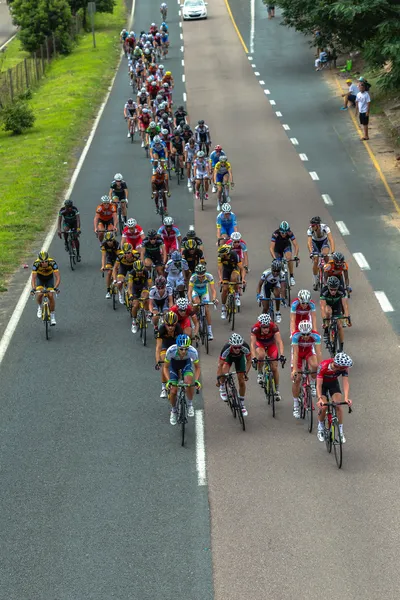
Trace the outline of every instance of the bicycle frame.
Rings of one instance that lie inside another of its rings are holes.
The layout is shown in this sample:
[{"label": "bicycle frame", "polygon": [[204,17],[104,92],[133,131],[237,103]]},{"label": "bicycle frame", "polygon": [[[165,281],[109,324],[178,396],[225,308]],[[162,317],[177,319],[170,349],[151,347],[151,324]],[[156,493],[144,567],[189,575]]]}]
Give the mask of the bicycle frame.
[{"label": "bicycle frame", "polygon": [[267,298],[265,297],[260,297],[259,300],[260,307],[262,302],[267,302],[269,303],[269,307],[267,313],[268,314],[270,314],[272,322],[273,321],[275,320],[274,303],[274,302],[279,301],[285,301],[285,298],[272,296],[274,297]]},{"label": "bicycle frame", "polygon": [[344,405],[348,406],[348,412],[351,413],[353,409],[345,402],[339,402],[335,403],[331,401],[328,395],[328,402],[322,405],[327,408],[325,419],[324,433],[325,441],[328,453],[331,453],[332,447],[333,445],[336,462],[339,469],[342,467],[343,453],[342,445],[343,445],[342,439],[340,433],[339,422],[337,414],[336,407]]},{"label": "bicycle frame", "polygon": [[221,380],[223,380],[227,397],[227,401],[232,413],[234,418],[238,417],[239,422],[242,426],[242,430],[245,431],[245,422],[242,410],[240,403],[239,398],[234,379],[234,375],[238,374],[235,372],[230,372],[218,376],[218,382],[221,386]]}]

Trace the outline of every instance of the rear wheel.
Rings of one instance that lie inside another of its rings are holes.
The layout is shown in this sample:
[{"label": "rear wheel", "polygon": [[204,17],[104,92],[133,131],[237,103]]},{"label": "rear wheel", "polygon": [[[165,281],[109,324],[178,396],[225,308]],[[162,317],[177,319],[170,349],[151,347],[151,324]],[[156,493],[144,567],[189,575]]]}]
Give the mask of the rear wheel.
[{"label": "rear wheel", "polygon": [[181,388],[179,393],[178,402],[178,422],[181,426],[181,445],[183,448],[185,441],[185,428],[187,420],[187,408],[186,395],[184,389]]},{"label": "rear wheel", "polygon": [[76,263],[76,250],[74,246],[73,242],[71,238],[69,238],[68,243],[69,254],[70,262],[70,266],[72,271],[74,270]]}]

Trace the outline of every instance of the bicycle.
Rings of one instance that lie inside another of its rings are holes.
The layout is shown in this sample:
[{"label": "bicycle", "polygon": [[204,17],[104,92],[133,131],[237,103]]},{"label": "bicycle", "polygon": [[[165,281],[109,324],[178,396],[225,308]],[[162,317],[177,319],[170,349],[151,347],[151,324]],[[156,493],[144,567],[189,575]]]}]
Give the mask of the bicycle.
[{"label": "bicycle", "polygon": [[309,371],[307,363],[305,366],[305,370],[297,371],[298,374],[302,376],[302,380],[298,399],[300,407],[300,418],[304,420],[307,414],[308,428],[309,433],[312,433],[313,425],[313,412],[315,408],[312,399],[311,387],[310,382],[310,375],[317,373]]},{"label": "bicycle", "polygon": [[[229,203],[231,202],[231,199],[229,195],[229,189],[231,185],[230,182],[222,182],[222,186],[220,204]],[[232,188],[234,184],[232,182]]]},{"label": "bicycle", "polygon": [[[245,421],[241,405],[233,376],[236,375],[236,372],[229,372],[229,373],[218,376],[218,385],[223,377],[227,398],[227,402],[229,406],[234,418],[238,417],[239,422],[241,425],[244,432],[245,430]],[[245,374],[245,379],[248,379]]]},{"label": "bicycle", "polygon": [[[235,328],[235,316],[238,311],[238,307],[236,306],[235,295],[236,291],[235,289],[238,284],[234,282],[223,282],[229,284],[227,297],[225,307],[226,305],[226,312],[228,320],[231,326],[233,332]],[[220,289],[220,293],[222,292],[222,288],[223,284],[221,284]]]},{"label": "bicycle", "polygon": [[283,281],[285,285],[285,300],[288,306],[292,305],[291,304],[291,294],[290,275],[288,267],[288,262],[295,262],[297,269],[299,260],[297,257],[288,260],[284,258],[280,258],[284,275],[284,279]]},{"label": "bicycle", "polygon": [[181,426],[181,445],[183,448],[185,441],[185,428],[188,421],[188,410],[186,394],[186,388],[192,387],[196,387],[196,384],[188,384],[184,382],[180,374],[180,378],[176,386],[178,390],[176,405],[177,413],[177,424]]},{"label": "bicycle", "polygon": [[206,315],[206,305],[213,305],[216,310],[216,304],[212,301],[202,301],[199,306],[199,334],[202,345],[205,346],[206,352],[208,355],[209,351],[208,325]]},{"label": "bicycle", "polygon": [[[200,179],[200,183],[198,191],[199,196],[201,204],[201,208],[202,212],[204,210],[205,190],[204,181],[204,177],[199,178]],[[195,194],[196,196],[196,191]]]},{"label": "bicycle", "polygon": [[274,359],[266,358],[261,360],[257,359],[254,359],[253,365],[256,370],[257,364],[262,363],[264,364],[263,373],[263,380],[261,385],[263,389],[268,405],[270,405],[272,409],[272,414],[275,419],[276,412],[275,405],[276,387],[274,378],[273,373],[271,367],[271,363],[280,361],[283,369],[286,362],[286,358],[284,356],[283,359]]},{"label": "bicycle", "polygon": [[318,266],[318,282],[317,282],[315,290],[320,290],[324,287],[325,283],[325,278],[324,267],[326,263],[326,261],[329,257],[331,255],[325,255],[319,252],[313,252],[310,254],[310,258],[317,256],[319,257]]},{"label": "bicycle", "polygon": [[67,232],[66,240],[65,245],[66,243],[66,250],[69,254],[70,264],[71,270],[74,271],[78,259],[77,246],[76,244],[79,233],[75,230],[70,230]]},{"label": "bicycle", "polygon": [[[166,203],[166,199],[165,197],[166,193],[165,190],[158,190],[157,193],[157,209],[156,207],[157,214],[159,214],[161,218],[161,224],[163,224],[164,217],[168,214],[166,209],[165,207]],[[164,205],[164,201],[165,199],[165,203]]]},{"label": "bicycle", "polygon": [[140,337],[144,346],[146,346],[147,338],[147,318],[146,311],[144,307],[144,301],[148,299],[140,296],[139,301],[139,307],[137,312],[136,321],[139,328],[140,333]]},{"label": "bicycle", "polygon": [[333,315],[328,319],[324,319],[324,323],[328,322],[328,339],[325,340],[326,346],[329,352],[331,357],[333,358],[339,350],[340,345],[338,327],[338,321],[343,320],[347,322],[351,322],[350,318],[345,316],[337,316]]},{"label": "bicycle", "polygon": [[112,203],[117,205],[117,209],[118,227],[120,235],[122,235],[124,227],[125,227],[125,218],[122,213],[122,202],[126,202],[119,199],[117,200],[119,201],[115,201]]},{"label": "bicycle", "polygon": [[42,305],[41,303],[42,313],[42,321],[45,326],[45,332],[46,340],[50,340],[51,314],[49,303],[49,293],[56,293],[56,290],[52,288],[43,288],[40,290],[36,290],[32,292],[33,298],[37,294],[43,294]]},{"label": "bicycle", "polygon": [[327,408],[324,426],[324,435],[326,446],[328,453],[331,453],[333,445],[337,467],[340,469],[342,467],[343,455],[343,445],[336,408],[338,406],[344,405],[348,406],[348,412],[351,413],[353,409],[344,402],[334,403],[330,401],[322,405]]},{"label": "bicycle", "polygon": [[135,134],[136,130],[136,122],[134,117],[129,117],[129,130],[131,143],[135,142],[134,141]]},{"label": "bicycle", "polygon": [[271,317],[271,321],[275,322],[275,316],[274,305],[275,301],[279,301],[286,302],[285,298],[281,297],[276,297],[274,296],[269,298],[263,297],[259,297],[258,302],[259,300],[259,305],[260,307],[262,302],[267,301],[269,304],[268,313]]}]

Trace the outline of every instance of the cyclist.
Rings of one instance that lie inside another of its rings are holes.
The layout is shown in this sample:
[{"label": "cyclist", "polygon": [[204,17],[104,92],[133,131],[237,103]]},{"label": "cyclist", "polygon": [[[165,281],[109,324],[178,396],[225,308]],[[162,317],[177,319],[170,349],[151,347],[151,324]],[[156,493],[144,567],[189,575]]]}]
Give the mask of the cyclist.
[{"label": "cyclist", "polygon": [[235,213],[232,212],[231,205],[228,203],[224,203],[221,208],[221,211],[218,215],[216,220],[217,234],[217,243],[219,244],[220,240],[223,239],[227,241],[229,240],[234,232],[237,232],[237,219]]},{"label": "cyclist", "polygon": [[[216,164],[214,168],[214,186],[217,185],[217,202],[218,200],[217,210],[219,210],[220,203],[222,194],[222,186],[229,183],[229,184],[232,189],[234,185],[233,181],[233,177],[231,165],[228,161],[226,155],[221,155],[219,160]],[[230,201],[229,192],[227,192],[227,200]]]},{"label": "cyclist", "polygon": [[[350,356],[342,352],[338,352],[333,358],[322,361],[318,367],[317,380],[317,394],[318,400],[317,405],[319,409],[318,416],[318,424],[317,437],[319,441],[324,442],[324,424],[326,412],[326,408],[322,405],[327,402],[327,394],[329,393],[331,402],[338,403],[342,401],[342,394],[338,380],[339,376],[343,376],[343,388],[344,402],[351,406],[352,402],[349,398],[349,394],[350,390],[349,385],[348,369],[353,366],[353,361]],[[339,422],[339,427],[342,444],[346,441],[343,431],[343,412],[341,406],[337,406],[336,410]]]},{"label": "cyclist", "polygon": [[278,359],[283,365],[285,360],[284,355],[284,346],[278,326],[272,321],[270,315],[262,313],[251,330],[251,338],[250,342],[253,364],[258,371],[257,382],[262,385],[264,379],[263,374],[263,363],[257,361],[263,361],[266,357],[272,360],[270,364],[275,384],[275,397],[278,402],[282,398],[279,389],[279,382]]},{"label": "cyclist", "polygon": [[174,219],[168,216],[163,219],[163,224],[158,230],[158,234],[162,237],[165,247],[168,257],[173,250],[179,250],[181,242],[181,234],[178,228],[174,224]]},{"label": "cyclist", "polygon": [[128,132],[127,137],[130,138],[131,123],[133,120],[133,132],[135,133],[137,126],[137,105],[130,97],[124,106],[124,118],[126,119],[128,127]]},{"label": "cyclist", "polygon": [[126,51],[129,55],[133,53],[135,46],[136,41],[134,32],[132,31],[126,36],[125,41],[125,47]]},{"label": "cyclist", "polygon": [[[271,297],[271,291],[273,290],[275,298],[279,298],[280,296],[282,274],[281,269],[281,262],[276,259],[271,262],[271,268],[264,271],[262,274],[257,287],[257,298],[258,302],[261,298],[270,299]],[[282,318],[280,311],[280,300],[276,300],[276,306],[275,319],[276,323],[280,323]],[[267,300],[261,300],[264,314],[268,312],[270,307],[270,302]]]},{"label": "cyclist", "polygon": [[168,28],[169,29],[167,24],[164,19],[164,21],[161,24],[160,28],[160,32],[168,32]]},{"label": "cyclist", "polygon": [[[188,299],[190,303],[192,303],[194,308],[198,308],[202,302],[212,302],[216,305],[218,304],[218,300],[216,294],[214,279],[211,273],[207,272],[206,266],[203,264],[198,264],[195,268],[194,273],[190,278],[188,292]],[[210,306],[206,304],[205,306],[205,310],[208,332],[208,339],[213,341],[213,335],[212,331]]]},{"label": "cyclist", "polygon": [[232,250],[234,250],[238,257],[241,264],[241,277],[244,284],[245,282],[245,274],[249,271],[248,260],[248,254],[246,242],[242,238],[241,233],[237,231],[233,231],[230,238],[226,241],[226,245],[231,246]]},{"label": "cyclist", "polygon": [[313,278],[314,282],[313,287],[314,291],[318,289],[318,279],[319,262],[320,258],[319,255],[322,254],[326,263],[328,258],[329,252],[334,253],[335,251],[335,244],[329,227],[325,224],[323,224],[320,217],[318,216],[311,218],[310,225],[307,231],[308,241],[307,241],[310,257],[313,261]]},{"label": "cyclist", "polygon": [[[61,240],[62,234],[61,228],[63,228],[65,245],[65,248],[68,252],[68,246],[67,242],[68,236],[68,232],[72,230],[79,234],[80,232],[80,216],[78,208],[74,206],[72,200],[67,199],[59,212],[58,223],[58,235]],[[75,239],[77,254],[77,261],[81,262],[79,237],[77,235]]]},{"label": "cyclist", "polygon": [[[141,109],[143,114],[144,108],[149,112],[150,106],[150,96],[145,86],[138,89],[137,98],[137,103]],[[138,77],[138,68],[143,69],[140,73],[140,76],[144,77],[145,66],[143,62],[138,62],[136,67],[137,75]],[[149,122],[145,124],[147,129],[150,122],[150,116],[149,118]],[[146,111],[144,114],[147,114]]]},{"label": "cyclist", "polygon": [[240,273],[240,263],[237,254],[227,245],[222,245],[218,251],[218,272],[220,285],[222,285],[221,304],[221,319],[226,319],[226,303],[230,281],[235,284],[235,301],[237,306],[240,306],[240,299],[238,285]]},{"label": "cyclist", "polygon": [[312,326],[312,330],[317,330],[316,317],[316,307],[314,302],[311,298],[311,293],[307,290],[300,290],[297,297],[293,301],[291,304],[290,325],[290,331],[291,337],[298,328],[300,321],[310,320]]},{"label": "cyclist", "polygon": [[[177,298],[176,303],[170,309],[177,314],[179,324],[182,328],[184,333],[192,338],[197,338],[198,334],[199,326],[199,322],[197,316],[197,312],[195,308],[190,304],[188,298]],[[192,323],[193,321],[194,331],[192,331]]]},{"label": "cyclist", "polygon": [[[349,313],[348,302],[345,290],[337,277],[332,276],[327,279],[327,285],[322,288],[320,298],[320,302],[321,316],[323,320],[324,334],[324,339],[326,342],[329,338],[328,328],[331,317],[346,317],[348,326],[351,327],[351,322]],[[337,321],[338,328],[339,344],[340,352],[343,352],[344,340],[344,334],[342,320]]]},{"label": "cyclist", "polygon": [[149,310],[152,315],[152,319],[154,327],[154,333],[157,338],[159,318],[159,313],[164,313],[165,311],[169,311],[173,304],[173,296],[172,289],[167,284],[165,277],[161,276],[158,276],[155,281],[155,285],[151,287],[149,297]]},{"label": "cyclist", "polygon": [[185,144],[184,151],[184,158],[186,166],[187,172],[187,185],[190,191],[192,191],[192,172],[191,174],[192,169],[192,165],[195,158],[199,150],[199,146],[195,142],[194,138],[190,138],[188,142]]},{"label": "cyclist", "polygon": [[162,80],[162,81],[163,86],[166,82],[171,89],[171,91],[174,87],[174,80],[171,71],[166,71],[166,72]]},{"label": "cyclist", "polygon": [[104,240],[100,246],[101,250],[102,262],[100,271],[106,271],[105,279],[107,288],[106,299],[111,299],[111,287],[112,273],[115,262],[117,257],[120,252],[120,248],[119,243],[116,238],[114,232],[107,232],[104,237]]},{"label": "cyclist", "polygon": [[185,294],[185,284],[186,274],[185,272],[189,270],[188,262],[184,259],[183,259],[181,254],[178,250],[174,250],[171,254],[171,258],[167,261],[165,267],[165,271],[167,275],[167,281],[173,290],[175,295],[175,291],[179,297],[183,298]]},{"label": "cyclist", "polygon": [[154,140],[155,136],[159,136],[161,130],[160,126],[157,125],[155,121],[151,121],[148,128],[146,130],[146,144],[150,146]]},{"label": "cyclist", "polygon": [[32,293],[38,292],[37,295],[37,302],[38,306],[37,313],[37,318],[42,318],[42,307],[43,293],[40,292],[45,288],[50,290],[49,296],[50,318],[51,327],[56,325],[54,292],[58,292],[61,279],[57,263],[46,251],[40,251],[32,267],[31,281]]},{"label": "cyclist", "polygon": [[111,204],[109,196],[102,196],[101,200],[101,204],[97,206],[94,219],[94,231],[98,238],[101,244],[104,237],[104,231],[116,231],[117,227],[117,212],[115,204]]},{"label": "cyclist", "polygon": [[121,244],[121,249],[116,258],[113,269],[113,281],[117,283],[120,304],[124,304],[124,299],[122,291],[122,288],[125,282],[125,279],[133,267],[134,262],[140,260],[140,254],[133,249],[132,245],[128,243]]},{"label": "cyclist", "polygon": [[151,272],[152,267],[154,266],[159,276],[163,275],[163,266],[166,262],[167,258],[164,243],[160,235],[158,235],[156,230],[152,229],[148,231],[147,236],[143,240],[141,244],[144,251],[143,257],[145,266],[145,268]]},{"label": "cyclist", "polygon": [[[287,221],[282,221],[278,229],[274,231],[271,237],[270,249],[270,253],[273,259],[280,259],[284,258],[288,261],[292,261],[292,242],[293,244],[294,256],[298,259],[299,251],[299,247],[296,239]],[[290,285],[295,286],[295,281],[293,273],[293,262],[288,262],[288,268],[290,276]]]},{"label": "cyclist", "polygon": [[238,379],[238,395],[242,410],[243,416],[247,416],[248,412],[245,406],[246,380],[248,379],[248,374],[251,367],[251,353],[249,345],[243,339],[241,335],[233,332],[228,341],[221,350],[218,364],[217,375],[217,385],[219,385],[219,392],[222,400],[227,401],[227,395],[223,376],[228,374],[233,363],[235,365],[235,369]]},{"label": "cyclist", "polygon": [[299,322],[298,330],[293,333],[291,345],[292,390],[293,398],[293,415],[296,419],[300,418],[299,398],[300,387],[302,379],[298,375],[298,371],[303,369],[303,361],[306,361],[311,372],[310,377],[311,396],[316,397],[316,375],[318,364],[322,361],[321,346],[321,337],[317,331],[312,330],[312,323],[308,320],[304,320]]},{"label": "cyclist", "polygon": [[126,183],[123,179],[122,173],[116,173],[112,182],[110,186],[109,195],[110,200],[117,196],[121,204],[121,212],[125,222],[127,217],[128,193],[128,188]]},{"label": "cyclist", "polygon": [[172,161],[173,165],[174,165],[175,171],[179,168],[181,169],[181,178],[185,177],[184,176],[184,170],[183,172],[184,165],[183,161],[184,147],[184,143],[179,130],[176,129],[171,140],[171,160],[173,156],[174,157]]},{"label": "cyclist", "polygon": [[[171,425],[176,425],[177,421],[176,396],[177,396],[177,384],[179,380],[179,373],[181,372],[184,381],[188,386],[192,386],[193,380],[193,374],[195,378],[195,386],[198,390],[201,389],[200,379],[201,373],[199,359],[197,350],[192,346],[189,336],[183,334],[176,337],[176,343],[168,348],[165,358],[165,363],[169,369],[169,380],[167,384],[169,391],[169,396],[171,407],[170,421]],[[193,396],[194,392],[193,387],[187,387],[186,392],[188,408],[188,417],[194,417]],[[193,373],[193,365],[194,367],[194,374]]]},{"label": "cyclist", "polygon": [[203,151],[199,150],[196,157],[193,161],[193,177],[195,181],[195,194],[197,199],[199,199],[200,195],[199,191],[202,180],[204,184],[205,199],[208,199],[208,193],[210,176],[209,165],[205,158],[205,154]]},{"label": "cyclist", "polygon": [[[195,239],[188,239],[186,242],[182,243],[182,254],[183,258],[188,262],[189,269],[186,273],[188,278],[193,274],[197,265],[205,262],[203,251],[199,248]],[[187,279],[186,284],[189,283]]]},{"label": "cyclist", "polygon": [[164,2],[163,2],[160,7],[160,11],[163,21],[165,21],[167,17],[167,12],[168,8],[166,3]]},{"label": "cyclist", "polygon": [[165,162],[168,158],[168,151],[166,147],[166,142],[162,141],[159,135],[155,135],[152,142],[150,146],[150,156],[153,162],[153,169],[158,165],[160,161],[162,167],[165,168]]},{"label": "cyclist", "polygon": [[198,249],[203,250],[203,243],[202,239],[197,236],[196,232],[193,227],[194,226],[190,226],[189,230],[186,235],[182,239],[182,245],[188,241],[189,239],[193,239],[196,243]]},{"label": "cyclist", "polygon": [[347,292],[352,292],[349,282],[348,264],[345,260],[345,256],[340,251],[335,251],[332,255],[332,259],[329,260],[324,267],[324,276],[325,282],[329,276],[335,276],[340,280],[341,284],[345,288]]},{"label": "cyclist", "polygon": [[215,193],[217,192],[217,187],[214,182],[214,169],[216,164],[220,161],[220,157],[225,154],[225,153],[220,145],[216,145],[213,152],[210,155],[209,159],[212,178],[213,183],[212,192]]},{"label": "cyclist", "polygon": [[185,142],[187,144],[192,137],[194,140],[194,135],[192,130],[191,129],[189,124],[184,124],[182,128],[182,135]]},{"label": "cyclist", "polygon": [[179,106],[177,110],[175,111],[174,116],[174,123],[176,128],[181,127],[186,124],[187,112],[185,111],[183,106]]},{"label": "cyclist", "polygon": [[165,68],[163,64],[159,64],[156,72],[156,76],[159,81],[163,81],[162,80],[165,74]]},{"label": "cyclist", "polygon": [[133,334],[137,332],[137,323],[136,319],[139,306],[139,300],[144,298],[143,306],[147,313],[146,319],[149,323],[151,320],[151,315],[149,311],[149,303],[148,299],[149,293],[149,289],[151,286],[151,280],[150,273],[145,268],[144,263],[140,260],[136,260],[133,264],[130,272],[128,275],[128,291],[129,299],[132,303],[131,313],[132,317],[132,325],[131,329]]},{"label": "cyclist", "polygon": [[[172,311],[168,311],[165,315],[164,320],[164,324],[159,327],[157,334],[155,357],[156,363],[155,367],[158,371],[160,368],[160,363],[164,362],[166,352],[170,346],[174,345],[177,337],[184,332],[178,322],[178,316]],[[166,384],[169,378],[168,368],[166,364],[164,363],[161,370],[161,379],[162,387],[160,397],[165,398],[167,397]]]},{"label": "cyclist", "polygon": [[149,29],[149,35],[150,33],[152,37],[153,36],[157,33],[158,29],[157,25],[154,23],[152,23]]},{"label": "cyclist", "polygon": [[158,197],[160,190],[163,194],[163,199],[164,213],[167,213],[167,196],[170,197],[169,186],[169,182],[168,173],[159,165],[152,174],[151,182],[152,190],[152,198],[154,199],[156,208],[156,213],[159,214],[159,208]]},{"label": "cyclist", "polygon": [[129,33],[124,27],[120,33],[120,41],[123,45],[124,44],[126,39],[129,35]]},{"label": "cyclist", "polygon": [[161,37],[162,49],[162,55],[164,58],[167,57],[169,44],[169,41],[168,26],[164,23],[163,22],[160,28]]},{"label": "cyclist", "polygon": [[148,127],[150,123],[151,116],[150,114],[150,110],[146,107],[144,107],[138,117],[140,131],[141,133],[142,142],[141,147],[144,148],[145,146],[145,140],[146,130]]},{"label": "cyclist", "polygon": [[139,225],[135,219],[129,218],[127,222],[126,226],[123,230],[121,240],[121,248],[124,243],[128,243],[132,245],[133,249],[135,250],[139,249],[139,253],[143,254],[142,247],[142,242],[145,236],[144,235],[143,228]]},{"label": "cyclist", "polygon": [[205,148],[206,154],[208,158],[211,142],[210,135],[210,131],[208,125],[206,125],[204,120],[198,120],[198,124],[195,128],[195,139],[201,149]]}]

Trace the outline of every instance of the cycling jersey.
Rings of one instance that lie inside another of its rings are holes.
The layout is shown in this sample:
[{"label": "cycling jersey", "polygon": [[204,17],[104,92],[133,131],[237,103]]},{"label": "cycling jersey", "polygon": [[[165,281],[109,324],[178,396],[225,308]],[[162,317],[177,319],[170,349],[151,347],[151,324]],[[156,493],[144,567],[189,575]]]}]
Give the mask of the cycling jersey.
[{"label": "cycling jersey", "polygon": [[167,250],[167,254],[172,249],[178,249],[178,239],[181,235],[180,231],[176,226],[172,226],[168,231],[165,226],[166,225],[162,225],[158,230],[158,234],[160,235],[163,240]]},{"label": "cycling jersey", "polygon": [[237,247],[233,246],[233,242],[234,243],[232,239],[229,239],[226,243],[226,245],[230,245],[233,250],[234,250],[238,257],[240,262],[243,262],[244,254],[247,253],[247,246],[244,240],[239,241],[239,247]]},{"label": "cycling jersey", "polygon": [[170,335],[165,325],[161,325],[158,331],[157,339],[162,339],[162,350],[166,350],[175,344],[177,336],[183,334],[183,330],[179,324],[177,323],[174,328]]},{"label": "cycling jersey", "polygon": [[325,301],[327,305],[332,307],[335,305],[341,304],[342,299],[346,296],[346,291],[341,285],[333,296],[330,292],[328,286],[324,286],[321,290],[320,299]]},{"label": "cycling jersey", "polygon": [[141,246],[143,230],[141,226],[136,225],[133,230],[127,226],[123,228],[122,237],[126,237],[126,242],[131,244],[135,249],[140,246]]},{"label": "cycling jersey", "polygon": [[111,183],[110,187],[113,193],[112,194],[113,196],[117,196],[120,200],[125,198],[125,190],[127,190],[127,185],[125,181],[116,182],[115,180]]},{"label": "cycling jersey", "polygon": [[47,266],[45,267],[41,265],[41,261],[38,259],[34,261],[32,268],[32,272],[34,272],[40,277],[48,278],[52,276],[56,272],[58,272],[58,266],[54,259],[49,257],[47,261]]},{"label": "cycling jersey", "polygon": [[196,167],[196,177],[201,178],[201,177],[205,177],[208,175],[207,168],[207,162],[205,159],[201,159],[197,158],[194,162],[194,166]]},{"label": "cycling jersey", "polygon": [[292,338],[292,346],[298,346],[300,350],[304,349],[308,349],[316,345],[321,345],[321,338],[320,334],[316,331],[312,330],[308,335],[303,334],[299,331],[294,332]]},{"label": "cycling jersey", "polygon": [[224,151],[218,152],[214,150],[210,155],[209,158],[210,164],[211,162],[211,166],[213,169],[218,162],[219,164],[220,157],[225,155]]},{"label": "cycling jersey", "polygon": [[178,346],[175,344],[168,348],[164,361],[169,365],[169,372],[171,381],[178,381],[179,377],[179,371],[182,371],[182,377],[193,374],[192,368],[192,364],[196,364],[199,362],[198,351],[192,346],[188,347],[184,357],[181,357],[178,350]]},{"label": "cycling jersey", "polygon": [[197,125],[195,129],[195,134],[197,143],[198,142],[209,142],[209,130],[208,126],[201,126]]},{"label": "cycling jersey", "polygon": [[233,352],[231,349],[231,345],[227,343],[223,347],[220,353],[220,360],[230,365],[234,364],[237,373],[242,373],[246,372],[246,359],[251,353],[249,345],[245,341],[241,348],[238,352]]},{"label": "cycling jersey", "polygon": [[191,147],[189,143],[186,143],[184,148],[187,153],[187,160],[191,163],[195,155],[199,151],[199,147],[197,143],[192,146]]},{"label": "cycling jersey", "polygon": [[321,379],[325,382],[332,382],[337,380],[341,376],[348,377],[348,369],[344,367],[339,369],[333,370],[332,371],[331,366],[335,360],[331,359],[327,359],[322,361],[319,366],[317,372],[317,379]]},{"label": "cycling jersey", "polygon": [[155,136],[156,135],[160,134],[161,130],[162,129],[158,126],[157,126],[153,128],[147,128],[146,131],[146,133],[150,136],[151,142]]},{"label": "cycling jersey", "polygon": [[273,322],[269,324],[268,328],[262,329],[258,321],[251,329],[251,333],[255,336],[257,341],[263,346],[267,346],[275,343],[275,334],[279,332],[278,326]]},{"label": "cycling jersey", "polygon": [[301,305],[300,301],[297,297],[291,304],[291,313],[296,315],[295,319],[296,329],[300,321],[306,320],[311,322],[311,313],[316,312],[316,309],[314,301],[310,300],[311,301],[305,305],[304,309]]},{"label": "cycling jersey", "polygon": [[101,244],[100,249],[101,247],[101,252],[106,254],[106,262],[109,263],[111,262],[114,263],[120,251],[120,248],[119,243],[117,240],[113,240],[112,244],[110,246],[108,242],[104,241]]},{"label": "cycling jersey", "polygon": [[165,142],[161,141],[157,143],[155,143],[154,140],[151,144],[151,150],[156,153],[156,154],[165,156],[166,146]]},{"label": "cycling jersey", "polygon": [[172,296],[173,291],[171,287],[167,285],[164,289],[163,295],[160,294],[159,290],[156,286],[152,286],[150,290],[149,298],[155,301],[160,302],[168,300],[170,296]]},{"label": "cycling jersey", "polygon": [[173,148],[177,150],[178,154],[183,154],[184,147],[183,145],[184,143],[182,138],[180,138],[177,140],[175,136],[171,138],[171,144]]},{"label": "cycling jersey", "polygon": [[204,259],[204,255],[202,250],[198,248],[197,248],[193,251],[186,249],[184,249],[182,254],[184,259],[186,260],[189,266],[190,271],[194,272],[196,266]]},{"label": "cycling jersey", "polygon": [[185,111],[176,111],[174,114],[176,120],[176,124],[178,127],[181,123],[185,123],[186,115],[187,117],[187,112]]},{"label": "cycling jersey", "polygon": [[319,234],[317,233],[318,229],[313,229],[310,227],[307,231],[307,236],[312,237],[312,240],[317,241],[322,241],[326,239],[328,234],[331,232],[330,228],[326,225],[321,223],[320,228],[321,233]]},{"label": "cycling jersey", "polygon": [[231,168],[231,164],[228,162],[217,162],[215,165],[214,169],[217,174],[224,175],[228,173],[228,172]]},{"label": "cycling jersey", "polygon": [[286,252],[291,250],[291,241],[295,240],[295,236],[290,229],[285,237],[282,236],[282,232],[278,229],[273,232],[271,238],[271,242],[275,242],[274,250],[276,254],[282,255]]},{"label": "cycling jersey", "polygon": [[237,254],[232,250],[226,255],[222,256],[218,256],[218,264],[222,264],[225,268],[226,267],[230,269],[234,269],[238,267],[239,261]]},{"label": "cycling jersey", "polygon": [[126,103],[124,108],[127,112],[128,116],[132,116],[131,117],[135,115],[137,111],[137,104],[135,103],[131,103],[133,104]]},{"label": "cycling jersey", "polygon": [[128,267],[128,269],[124,269],[124,273],[125,275],[127,271],[131,269],[134,262],[140,259],[140,255],[137,251],[133,251],[131,257],[129,258],[125,255],[123,251],[121,251],[117,254],[116,261],[119,265],[123,265],[124,267]]},{"label": "cycling jersey", "polygon": [[158,236],[156,239],[155,243],[152,243],[147,237],[143,239],[141,245],[145,250],[144,254],[146,258],[147,257],[151,258],[156,255],[158,255],[157,256],[161,254],[161,249],[164,244],[162,238]]},{"label": "cycling jersey", "polygon": [[128,276],[128,281],[133,283],[134,288],[138,289],[139,288],[143,289],[149,287],[151,284],[151,277],[149,272],[145,269],[140,273],[132,270]]},{"label": "cycling jersey", "polygon": [[[203,280],[200,280],[198,275],[195,272],[190,278],[189,283],[189,287],[192,288],[194,296],[198,296],[205,300],[210,301],[210,284],[214,284],[214,279],[211,273],[205,273],[205,276]],[[208,296],[205,299],[204,296]]]},{"label": "cycling jersey", "polygon": [[262,281],[270,288],[274,287],[279,288],[280,288],[280,282],[281,278],[280,274],[278,275],[274,275],[271,270],[272,269],[267,269],[262,273],[261,277],[261,281]]},{"label": "cycling jersey", "polygon": [[110,224],[113,220],[113,216],[116,212],[116,208],[115,204],[109,204],[107,205],[99,204],[96,209],[96,213],[99,217],[100,220],[104,222],[110,222]]},{"label": "cycling jersey", "polygon": [[336,264],[333,259],[331,260],[330,260],[325,264],[324,268],[324,272],[325,272],[327,276],[335,276],[339,278],[343,275],[344,272],[348,272],[348,266],[347,262],[344,262],[340,264]]},{"label": "cycling jersey", "polygon": [[183,271],[187,271],[189,268],[188,264],[186,260],[182,258],[180,262],[182,267],[178,268],[175,264],[175,262],[171,259],[168,260],[165,266],[165,270],[169,277],[173,277],[171,278],[177,277],[182,275]]},{"label": "cycling jersey", "polygon": [[190,238],[186,236],[183,238],[182,239],[182,247],[187,240],[188,242],[188,239],[194,239],[194,240],[197,244],[197,246],[199,246],[203,245],[203,242],[201,238],[197,237],[197,236],[193,238]]},{"label": "cycling jersey", "polygon": [[69,208],[65,207],[61,208],[59,212],[59,216],[61,216],[65,225],[71,227],[72,225],[76,225],[77,219],[77,215],[79,215],[79,211],[77,207],[73,206]]},{"label": "cycling jersey", "polygon": [[216,221],[217,229],[219,229],[219,235],[227,235],[230,237],[234,230],[237,225],[237,221],[235,213],[226,213],[220,212],[217,217]]}]

